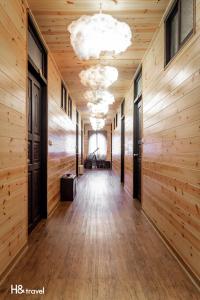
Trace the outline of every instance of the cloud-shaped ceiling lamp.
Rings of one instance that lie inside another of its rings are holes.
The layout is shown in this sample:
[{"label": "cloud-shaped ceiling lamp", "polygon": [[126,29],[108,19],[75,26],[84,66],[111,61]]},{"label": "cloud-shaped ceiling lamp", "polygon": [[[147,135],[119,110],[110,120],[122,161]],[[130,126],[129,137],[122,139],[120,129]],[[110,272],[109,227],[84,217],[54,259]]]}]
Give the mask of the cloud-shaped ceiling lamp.
[{"label": "cloud-shaped ceiling lamp", "polygon": [[105,66],[97,65],[95,66],[89,68],[89,69],[81,71],[79,75],[81,82],[84,86],[89,87],[93,89],[103,89],[107,88],[113,84],[118,78],[118,71],[116,68],[109,66]]},{"label": "cloud-shaped ceiling lamp", "polygon": [[121,22],[111,16],[111,15],[100,13],[92,16],[81,16],[78,20],[74,21],[68,26],[68,30],[70,33],[70,38],[72,46],[76,54],[79,58],[84,60],[93,59],[98,59],[102,53],[114,54],[118,54],[123,52],[131,45],[131,41],[132,35],[131,30],[128,24],[124,22]]},{"label": "cloud-shaped ceiling lamp", "polygon": [[84,97],[87,101],[95,103],[101,102],[101,101],[107,104],[108,105],[113,104],[115,101],[113,94],[110,93],[110,92],[103,90],[89,90],[84,93]]},{"label": "cloud-shaped ceiling lamp", "polygon": [[108,110],[108,105],[102,102],[97,103],[99,104],[89,103],[87,104],[89,105],[87,105],[90,110],[91,113],[95,115],[102,114],[104,115],[107,114]]}]

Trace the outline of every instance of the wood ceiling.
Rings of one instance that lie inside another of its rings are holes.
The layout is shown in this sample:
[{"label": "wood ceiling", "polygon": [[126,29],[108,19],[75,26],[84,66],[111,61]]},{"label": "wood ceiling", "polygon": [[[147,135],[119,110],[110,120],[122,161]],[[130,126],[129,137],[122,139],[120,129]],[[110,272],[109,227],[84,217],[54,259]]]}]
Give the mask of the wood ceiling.
[{"label": "wood ceiling", "polygon": [[114,94],[116,102],[110,107],[108,119],[119,104],[129,88],[135,72],[147,48],[169,2],[169,0],[103,0],[103,12],[111,15],[121,21],[127,22],[132,29],[133,39],[131,47],[125,52],[116,56],[104,56],[99,60],[80,61],[76,56],[70,44],[70,36],[67,30],[68,25],[74,20],[85,14],[89,15],[99,12],[100,0],[28,0],[30,8],[50,49],[53,54],[62,75],[68,87],[71,97],[76,103],[84,118],[87,119],[89,115],[87,107],[87,103],[83,98],[83,94],[86,89],[81,84],[78,75],[80,71],[100,62],[104,65],[108,65],[115,66],[119,72],[119,76],[118,80],[109,90]]}]

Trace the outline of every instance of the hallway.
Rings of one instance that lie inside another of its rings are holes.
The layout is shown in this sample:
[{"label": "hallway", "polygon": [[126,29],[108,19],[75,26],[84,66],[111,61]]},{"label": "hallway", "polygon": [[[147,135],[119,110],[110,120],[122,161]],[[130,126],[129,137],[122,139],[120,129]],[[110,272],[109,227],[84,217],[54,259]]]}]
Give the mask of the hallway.
[{"label": "hallway", "polygon": [[[200,90],[200,0],[7,0],[0,0],[0,300],[16,299],[111,300],[181,300],[200,299]],[[26,294],[14,294],[17,289],[25,289]]]},{"label": "hallway", "polygon": [[[13,299],[13,295],[10,295],[10,285],[22,284],[24,288],[33,289],[45,288],[45,296],[25,296],[26,299],[47,299],[52,300],[56,299],[77,300],[140,300],[145,299],[154,300],[186,300],[199,299],[199,293],[190,281],[151,226],[142,212],[138,202],[132,200],[119,184],[119,178],[110,171],[92,170],[80,177],[78,184],[78,193],[73,203],[61,203],[49,220],[42,220],[29,237],[29,247],[25,255],[11,273],[1,288],[0,293],[0,299]],[[16,300],[24,297],[14,295]]]}]

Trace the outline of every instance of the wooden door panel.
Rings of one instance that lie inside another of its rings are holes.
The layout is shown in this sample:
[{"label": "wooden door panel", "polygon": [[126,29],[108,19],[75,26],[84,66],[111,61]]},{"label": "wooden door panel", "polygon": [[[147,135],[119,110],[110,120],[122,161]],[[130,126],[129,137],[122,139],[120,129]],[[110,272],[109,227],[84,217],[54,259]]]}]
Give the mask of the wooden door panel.
[{"label": "wooden door panel", "polygon": [[34,164],[38,164],[39,163],[40,165],[40,153],[41,155],[40,146],[40,142],[36,141],[36,142],[34,141],[33,149],[33,153],[34,157],[33,155]]},{"label": "wooden door panel", "polygon": [[32,219],[34,223],[37,222],[38,219],[40,219],[40,186],[40,171],[41,170],[37,169],[33,171],[33,198],[34,200],[32,204]]},{"label": "wooden door panel", "polygon": [[34,131],[33,133],[39,137],[40,137],[40,110],[41,112],[40,105],[40,90],[39,86],[34,83],[33,96],[33,116],[34,120],[33,121]]},{"label": "wooden door panel", "polygon": [[38,221],[41,217],[41,190],[40,186],[41,182],[41,87],[38,81],[29,73],[29,77],[28,94],[29,98],[28,105],[29,103],[28,114],[28,145],[29,173],[28,182],[29,188],[28,186],[29,194],[28,192],[29,202],[29,207],[28,211],[29,215],[28,219],[29,221],[29,232],[34,228]]},{"label": "wooden door panel", "polygon": [[28,133],[31,133],[32,131],[32,81],[29,77],[28,79]]},{"label": "wooden door panel", "polygon": [[125,116],[124,112],[126,111],[124,111],[125,105],[125,101],[124,99],[121,105],[121,183],[124,183],[124,169],[125,153]]},{"label": "wooden door panel", "polygon": [[138,199],[139,200],[141,200],[141,169],[142,149],[142,100],[140,100],[134,104],[134,197]]},{"label": "wooden door panel", "polygon": [[141,197],[141,165],[142,149],[142,135],[141,137],[142,130],[141,124],[142,126],[142,117],[141,104],[141,100],[138,104],[138,130],[139,128],[138,135],[138,159],[137,157],[138,163],[138,198],[140,201]]}]

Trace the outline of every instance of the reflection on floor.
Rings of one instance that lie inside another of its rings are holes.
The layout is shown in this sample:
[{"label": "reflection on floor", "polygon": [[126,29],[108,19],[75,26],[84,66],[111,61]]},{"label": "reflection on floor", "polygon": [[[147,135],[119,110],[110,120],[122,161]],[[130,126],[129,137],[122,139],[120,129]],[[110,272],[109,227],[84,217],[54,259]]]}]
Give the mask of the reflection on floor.
[{"label": "reflection on floor", "polygon": [[[1,288],[0,299],[14,299],[10,292],[10,284],[22,284],[24,288],[34,289],[45,288],[45,296],[25,296],[26,299],[47,299],[86,300],[118,300],[143,299],[156,300],[161,299],[168,300],[184,300],[199,299],[199,293],[163,244],[136,204],[124,191],[120,185],[118,179],[109,171],[96,170],[88,172],[79,179],[78,193],[74,202],[70,204],[62,203],[51,218],[47,222],[42,221],[30,236],[28,252],[12,272]],[[19,295],[14,297],[19,299],[23,297]]]}]

